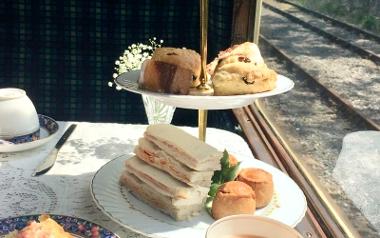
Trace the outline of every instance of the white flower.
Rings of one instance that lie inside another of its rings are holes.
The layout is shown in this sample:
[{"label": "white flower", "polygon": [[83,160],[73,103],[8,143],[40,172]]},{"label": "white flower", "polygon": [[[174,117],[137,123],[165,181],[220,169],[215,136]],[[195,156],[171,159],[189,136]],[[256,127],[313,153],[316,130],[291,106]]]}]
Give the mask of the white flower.
[{"label": "white flower", "polygon": [[[150,59],[155,49],[160,47],[164,40],[159,40],[157,44],[156,39],[158,38],[154,37],[152,39],[148,39],[148,44],[139,43],[135,43],[127,47],[127,48],[119,58],[115,62],[115,72],[112,76],[114,79],[122,73],[127,72],[133,70],[140,69],[142,64],[146,59]],[[114,83],[108,81],[108,86],[113,87]],[[117,91],[122,89],[118,86],[116,86]]]}]

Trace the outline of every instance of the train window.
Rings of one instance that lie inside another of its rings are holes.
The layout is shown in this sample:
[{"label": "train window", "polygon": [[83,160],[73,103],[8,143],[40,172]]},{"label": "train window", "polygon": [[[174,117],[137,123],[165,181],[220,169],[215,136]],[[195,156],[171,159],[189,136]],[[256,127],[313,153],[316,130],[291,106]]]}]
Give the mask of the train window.
[{"label": "train window", "polygon": [[288,93],[259,100],[256,105],[279,139],[283,143],[294,159],[312,181],[326,204],[332,204],[337,207],[329,210],[343,220],[341,228],[346,230],[346,236],[380,237],[380,131],[380,44],[380,6],[379,1],[333,1],[329,0],[317,1],[296,0],[290,1],[276,1],[268,0],[263,2],[259,44],[264,58],[269,66],[278,72],[294,80],[296,86]]}]

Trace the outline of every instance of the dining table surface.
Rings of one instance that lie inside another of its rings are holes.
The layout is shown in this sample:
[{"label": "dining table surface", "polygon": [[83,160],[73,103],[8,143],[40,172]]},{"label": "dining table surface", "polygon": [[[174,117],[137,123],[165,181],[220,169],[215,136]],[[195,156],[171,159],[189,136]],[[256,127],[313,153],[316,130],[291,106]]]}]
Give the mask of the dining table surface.
[{"label": "dining table surface", "polygon": [[[106,228],[121,237],[145,237],[112,220],[98,209],[90,193],[90,184],[95,173],[108,162],[123,155],[133,155],[133,150],[140,137],[142,137],[147,125],[135,124],[100,123],[80,122],[70,122],[58,121],[59,129],[53,138],[46,144],[30,150],[8,153],[0,153],[0,219],[35,214],[56,214],[81,218]],[[243,138],[236,134],[225,130],[214,128],[207,128],[206,137],[206,142],[220,150],[226,149],[238,158],[254,158],[248,145]],[[61,149],[54,165],[47,173],[39,176],[31,176],[37,166],[47,156],[66,129],[74,123],[78,126]],[[198,127],[181,127],[194,136],[198,136]]]}]

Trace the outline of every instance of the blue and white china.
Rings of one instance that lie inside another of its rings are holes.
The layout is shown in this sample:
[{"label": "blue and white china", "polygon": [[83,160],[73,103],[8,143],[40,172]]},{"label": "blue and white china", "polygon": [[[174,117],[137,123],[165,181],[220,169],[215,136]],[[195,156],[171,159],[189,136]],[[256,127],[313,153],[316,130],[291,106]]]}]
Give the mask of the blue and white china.
[{"label": "blue and white china", "polygon": [[52,139],[57,133],[59,129],[58,123],[53,119],[47,116],[39,114],[38,116],[39,122],[39,132],[38,130],[39,136],[34,138],[31,134],[32,139],[27,138],[19,137],[19,139],[9,140],[3,140],[5,139],[0,140],[0,153],[11,152],[17,152],[35,148],[43,145]]},{"label": "blue and white china", "polygon": [[18,143],[18,141],[30,141],[34,138],[39,138],[39,128],[40,126],[37,113],[35,108],[32,102],[29,98],[24,90],[16,88],[0,88],[0,139],[9,141],[14,140],[14,142]]},{"label": "blue and white china", "polygon": [[[118,236],[106,229],[96,224],[86,220],[74,217],[61,215],[49,215],[50,217],[63,227],[65,231],[70,233],[76,237],[87,238],[118,238]],[[0,237],[1,237],[15,230],[20,230],[26,226],[30,222],[34,220],[38,222],[39,215],[26,215],[17,217],[7,218],[0,220]]]},{"label": "blue and white china", "polygon": [[38,130],[32,133],[25,135],[18,136],[5,140],[13,144],[18,144],[28,142],[34,141],[39,139],[40,137],[40,128],[38,128]]}]

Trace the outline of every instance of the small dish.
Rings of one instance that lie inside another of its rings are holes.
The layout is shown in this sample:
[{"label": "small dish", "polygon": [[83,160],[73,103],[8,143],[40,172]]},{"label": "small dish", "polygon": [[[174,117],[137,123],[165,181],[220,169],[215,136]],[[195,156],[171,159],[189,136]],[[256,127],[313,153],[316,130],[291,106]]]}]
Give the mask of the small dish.
[{"label": "small dish", "polygon": [[23,142],[16,144],[8,141],[2,140],[0,140],[0,153],[18,152],[21,151],[32,149],[43,145],[51,140],[55,136],[59,129],[59,125],[58,124],[55,120],[49,117],[40,114],[38,115],[40,126],[40,136],[39,138],[35,138],[35,140],[28,142]]},{"label": "small dish", "polygon": [[231,215],[218,220],[208,227],[205,237],[208,238],[252,238],[256,237],[275,238],[281,237],[282,238],[302,238],[302,236],[295,230],[289,226],[270,218],[250,215]]},{"label": "small dish", "polygon": [[[49,214],[50,217],[63,227],[65,231],[71,233],[74,237],[81,238],[118,238],[118,236],[110,231],[96,224],[86,220],[79,218],[61,215],[55,215]],[[15,230],[19,230],[25,227],[29,222],[33,220],[38,221],[38,217],[41,215],[27,215],[23,216],[1,219],[0,222],[0,238],[11,232]]]}]

